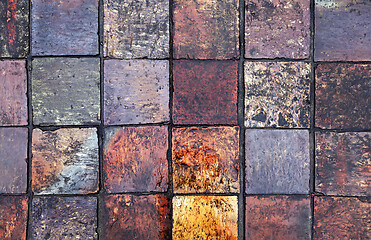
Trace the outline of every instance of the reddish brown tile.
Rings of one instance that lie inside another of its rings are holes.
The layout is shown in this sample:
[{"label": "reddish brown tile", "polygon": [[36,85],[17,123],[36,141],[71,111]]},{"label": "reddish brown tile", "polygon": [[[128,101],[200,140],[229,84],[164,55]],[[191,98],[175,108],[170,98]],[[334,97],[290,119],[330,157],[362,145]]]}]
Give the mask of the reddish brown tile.
[{"label": "reddish brown tile", "polygon": [[174,58],[209,59],[227,59],[238,58],[239,52],[239,23],[238,0],[220,0],[216,1],[212,0],[193,1],[183,0],[173,0],[173,7],[174,37],[173,43]]},{"label": "reddish brown tile", "polygon": [[173,68],[174,81],[173,106],[173,120],[175,124],[237,124],[237,84],[238,80],[237,73],[237,62],[233,61],[175,61]]},{"label": "reddish brown tile", "polygon": [[329,129],[348,128],[354,128],[371,129],[371,117],[369,109],[371,97],[370,98],[371,74],[371,65],[363,64],[344,64],[333,63],[329,64],[321,64],[317,67],[316,74],[316,102],[315,123],[317,127]]},{"label": "reddish brown tile", "polygon": [[23,196],[0,196],[0,239],[5,240],[26,240],[26,234],[27,216],[28,208],[27,197]]},{"label": "reddish brown tile", "polygon": [[239,131],[238,127],[221,127],[195,128],[177,128],[173,130],[172,147],[173,175],[173,183],[174,191],[178,193],[194,193],[211,192],[218,193],[222,192],[226,193],[239,192]]}]

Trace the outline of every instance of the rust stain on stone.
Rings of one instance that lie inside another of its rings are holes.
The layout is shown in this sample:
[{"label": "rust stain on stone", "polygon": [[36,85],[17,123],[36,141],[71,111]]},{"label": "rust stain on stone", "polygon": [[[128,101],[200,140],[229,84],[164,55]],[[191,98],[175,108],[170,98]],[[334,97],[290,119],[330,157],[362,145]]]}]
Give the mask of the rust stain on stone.
[{"label": "rust stain on stone", "polygon": [[17,0],[8,0],[7,20],[8,24],[8,42],[9,48],[12,52],[14,49],[14,45],[13,47],[16,37],[16,27],[17,17],[16,13],[17,9]]},{"label": "rust stain on stone", "polygon": [[27,216],[28,208],[27,197],[23,196],[0,196],[0,239],[5,240],[26,240],[26,234]]}]

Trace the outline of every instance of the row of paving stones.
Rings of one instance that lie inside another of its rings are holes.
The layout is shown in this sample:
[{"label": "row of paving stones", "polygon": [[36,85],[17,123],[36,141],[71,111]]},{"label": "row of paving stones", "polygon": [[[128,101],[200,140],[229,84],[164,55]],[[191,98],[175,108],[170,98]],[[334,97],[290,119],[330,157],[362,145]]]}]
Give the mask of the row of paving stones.
[{"label": "row of paving stones", "polygon": [[[172,4],[173,42],[173,58],[212,59],[230,59],[239,57],[239,0],[200,1],[173,0]],[[253,0],[245,2],[245,58],[288,58],[301,59],[310,57],[311,22],[310,1],[304,0]],[[103,30],[104,34],[104,55],[115,58],[169,58],[169,0],[136,1],[104,0],[103,8],[104,16]],[[51,55],[95,55],[99,54],[98,25],[98,0],[55,1],[31,0],[31,54],[36,56]],[[314,19],[314,57],[315,61],[346,60],[369,61],[371,54],[370,16],[371,4],[369,0],[316,0]],[[25,57],[28,53],[29,45],[29,0],[8,0],[0,3],[0,57]]]}]

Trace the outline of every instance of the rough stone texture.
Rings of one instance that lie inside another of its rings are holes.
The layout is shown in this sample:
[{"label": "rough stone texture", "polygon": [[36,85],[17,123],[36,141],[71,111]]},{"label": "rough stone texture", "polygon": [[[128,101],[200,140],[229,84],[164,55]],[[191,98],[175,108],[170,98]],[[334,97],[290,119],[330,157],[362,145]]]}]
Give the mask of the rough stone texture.
[{"label": "rough stone texture", "polygon": [[4,126],[7,125],[27,125],[27,98],[26,94],[27,88],[27,78],[25,65],[25,61],[0,61],[0,125]]},{"label": "rough stone texture", "polygon": [[174,81],[173,106],[173,120],[175,124],[237,124],[237,101],[238,63],[234,61],[175,61],[173,68]]},{"label": "rough stone texture", "polygon": [[246,239],[283,239],[287,240],[306,239],[311,239],[311,215],[310,198],[302,196],[281,196],[278,195],[274,196],[252,196],[246,198]]},{"label": "rough stone texture", "polygon": [[169,66],[168,61],[140,60],[109,60],[105,62],[104,78],[105,77],[104,91],[105,99],[105,112],[104,114],[105,124],[130,124],[153,123],[169,121]]},{"label": "rough stone texture", "polygon": [[246,193],[251,194],[307,194],[309,191],[310,165],[309,146],[309,132],[306,130],[259,130],[247,129],[246,134]]},{"label": "rough stone texture", "polygon": [[25,193],[27,188],[27,154],[28,144],[27,146],[28,138],[28,128],[0,128],[0,193]]},{"label": "rough stone texture", "polygon": [[37,129],[33,130],[32,143],[32,190],[37,194],[84,194],[97,192],[98,186],[98,141],[96,128],[69,128],[67,129],[61,129],[53,131],[44,131]]},{"label": "rough stone texture", "polygon": [[159,59],[169,57],[169,0],[108,0],[104,0],[104,55],[117,58],[146,58]]},{"label": "rough stone texture", "polygon": [[310,47],[310,1],[306,0],[245,0],[246,9],[245,22],[245,57],[250,58],[308,58]]},{"label": "rough stone texture", "polygon": [[46,58],[40,59],[33,59],[32,82],[32,95],[33,117],[33,123],[37,125],[78,125],[95,123],[96,124],[100,123],[99,110],[100,112],[100,64],[99,59],[91,58]]},{"label": "rough stone texture", "polygon": [[98,0],[32,0],[32,55],[94,55],[99,53],[98,38]]},{"label": "rough stone texture", "polygon": [[0,3],[0,57],[24,58],[28,54],[29,44],[29,2],[28,0],[2,0]]},{"label": "rough stone texture", "polygon": [[310,64],[301,62],[290,63],[288,62],[245,62],[244,74],[245,78],[245,127],[279,127],[302,128],[309,128],[310,116],[310,82],[311,68]]},{"label": "rough stone texture", "polygon": [[191,128],[177,128],[173,129],[172,142],[173,182],[174,193],[201,193],[205,192],[222,193],[234,193],[239,192],[239,127],[218,127],[198,128],[195,127]]},{"label": "rough stone texture", "polygon": [[27,197],[23,196],[0,196],[0,239],[5,240],[26,240],[26,234],[27,216],[28,208]]},{"label": "rough stone texture", "polygon": [[371,225],[371,204],[370,200],[344,197],[314,197],[314,239],[366,239],[370,239],[371,237],[370,229]]},{"label": "rough stone texture", "polygon": [[173,198],[173,230],[172,232],[174,240],[195,239],[218,239],[237,240],[238,234],[237,224],[238,216],[238,201],[236,196],[177,196]]},{"label": "rough stone texture", "polygon": [[316,61],[330,61],[334,60],[361,61],[371,61],[371,36],[370,32],[371,24],[371,2],[368,0],[315,0],[315,18],[314,57]]},{"label": "rough stone texture", "polygon": [[371,115],[368,107],[371,106],[370,87],[371,89],[371,65],[363,64],[342,64],[332,63],[330,64],[322,64],[317,67],[316,74],[316,102],[315,123],[317,127],[330,129],[343,128],[354,128],[371,129]]},{"label": "rough stone texture", "polygon": [[168,139],[168,133],[167,126],[146,126],[144,127],[111,128],[105,129],[104,148],[104,162],[103,166],[104,176],[104,183],[105,187],[108,192],[139,192],[162,191],[166,191],[168,186],[168,165],[167,161]]},{"label": "rough stone texture", "polygon": [[32,206],[32,239],[98,239],[97,228],[97,199],[93,197],[37,197],[33,199]]},{"label": "rough stone texture", "polygon": [[173,0],[173,11],[174,33],[173,41],[174,57],[178,59],[180,58],[203,59],[227,59],[238,58],[239,52],[239,23],[238,0],[197,0],[193,1],[183,0]]},{"label": "rough stone texture", "polygon": [[327,195],[344,195],[367,196],[371,196],[371,169],[370,152],[371,144],[370,133],[363,132],[349,133],[334,133],[332,132],[322,133],[316,132],[316,177],[315,181],[316,185],[316,191],[321,192]]},{"label": "rough stone texture", "polygon": [[162,195],[135,196],[131,195],[110,195],[105,197],[104,202],[103,239],[109,240],[124,239],[136,239],[140,240],[145,239],[161,240],[170,239],[170,234],[169,234],[171,226],[170,211],[170,203],[169,199]]}]

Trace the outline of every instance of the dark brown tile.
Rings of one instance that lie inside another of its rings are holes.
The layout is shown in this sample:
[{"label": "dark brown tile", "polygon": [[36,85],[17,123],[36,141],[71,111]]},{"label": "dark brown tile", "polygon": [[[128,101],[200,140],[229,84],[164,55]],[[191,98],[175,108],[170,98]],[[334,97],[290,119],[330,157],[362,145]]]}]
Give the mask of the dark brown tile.
[{"label": "dark brown tile", "polygon": [[0,196],[0,239],[5,240],[26,240],[27,211],[28,213],[28,202],[27,197],[23,196]]}]

